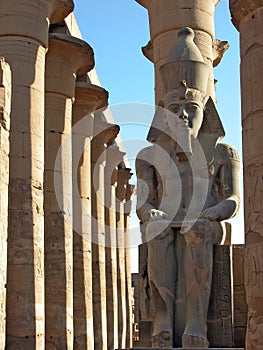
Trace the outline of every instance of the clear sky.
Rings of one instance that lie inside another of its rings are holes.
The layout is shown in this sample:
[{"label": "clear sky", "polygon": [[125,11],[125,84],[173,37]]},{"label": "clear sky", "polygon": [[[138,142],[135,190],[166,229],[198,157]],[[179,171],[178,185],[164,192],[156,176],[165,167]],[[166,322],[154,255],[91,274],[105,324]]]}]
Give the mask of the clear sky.
[{"label": "clear sky", "polygon": [[[144,142],[152,116],[150,110],[154,103],[154,93],[153,64],[145,58],[141,52],[141,47],[147,44],[150,38],[147,11],[134,0],[97,0],[93,1],[81,0],[75,0],[75,15],[84,39],[93,47],[95,54],[95,67],[102,85],[110,94],[109,103],[116,122],[121,125],[121,135],[124,141],[128,142],[127,152],[133,166],[137,148],[145,147]],[[229,41],[230,47],[219,65],[215,70],[215,77],[218,81],[216,88],[217,107],[226,132],[223,142],[230,143],[238,149],[241,157],[241,123],[239,69],[239,34],[232,24],[228,7],[228,0],[221,0],[216,7],[215,22],[215,31],[217,39]],[[241,242],[243,237],[243,214],[241,208],[241,213],[233,220],[233,232],[234,242]],[[146,104],[144,117],[138,116],[137,107]],[[131,102],[136,104],[136,108],[127,108],[127,104]],[[137,122],[143,117],[143,123]],[[131,224],[136,221],[134,216]],[[131,180],[135,183],[135,177]]]}]

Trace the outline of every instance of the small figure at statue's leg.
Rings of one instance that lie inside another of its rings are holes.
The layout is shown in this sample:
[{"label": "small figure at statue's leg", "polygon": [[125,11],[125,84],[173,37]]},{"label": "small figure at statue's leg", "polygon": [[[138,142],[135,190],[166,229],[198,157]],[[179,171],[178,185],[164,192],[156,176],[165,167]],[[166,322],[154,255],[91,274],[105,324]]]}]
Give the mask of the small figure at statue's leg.
[{"label": "small figure at statue's leg", "polygon": [[152,340],[152,346],[155,348],[166,348],[173,347],[174,304],[175,296],[176,263],[174,247],[174,233],[172,229],[166,229],[161,235],[148,242],[148,269],[154,313]]}]

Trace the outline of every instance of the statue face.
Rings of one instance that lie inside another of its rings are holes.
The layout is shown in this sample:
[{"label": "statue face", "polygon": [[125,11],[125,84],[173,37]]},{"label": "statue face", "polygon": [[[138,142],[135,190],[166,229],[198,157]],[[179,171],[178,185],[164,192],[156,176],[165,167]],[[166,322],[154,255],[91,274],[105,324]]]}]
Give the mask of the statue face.
[{"label": "statue face", "polygon": [[170,115],[166,118],[168,126],[171,131],[175,131],[177,125],[180,120],[184,122],[187,127],[191,129],[191,132],[194,137],[198,137],[197,136],[202,124],[204,108],[203,103],[197,100],[187,100],[174,100],[169,103],[166,108],[174,114],[168,114]]}]

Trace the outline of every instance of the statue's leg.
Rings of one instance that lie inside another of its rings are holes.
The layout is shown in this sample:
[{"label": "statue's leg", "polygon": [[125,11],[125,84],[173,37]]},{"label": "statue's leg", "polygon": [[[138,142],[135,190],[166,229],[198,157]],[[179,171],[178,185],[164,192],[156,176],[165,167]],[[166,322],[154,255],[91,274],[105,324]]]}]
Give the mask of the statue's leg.
[{"label": "statue's leg", "polygon": [[156,348],[169,347],[173,347],[173,328],[174,310],[175,290],[176,268],[176,262],[174,246],[174,231],[168,227],[161,235],[148,242],[148,272],[152,298],[153,312],[154,316],[153,323],[152,346]]},{"label": "statue's leg", "polygon": [[207,340],[207,315],[211,289],[213,258],[213,245],[217,242],[218,238],[222,233],[222,229],[220,223],[216,222],[212,222],[205,220],[198,220],[190,230],[185,233],[186,248],[184,262],[184,271],[186,287],[186,302],[187,306],[186,315],[186,325],[183,336],[182,341],[183,348],[192,348],[196,347],[201,348],[208,348],[209,344]]}]

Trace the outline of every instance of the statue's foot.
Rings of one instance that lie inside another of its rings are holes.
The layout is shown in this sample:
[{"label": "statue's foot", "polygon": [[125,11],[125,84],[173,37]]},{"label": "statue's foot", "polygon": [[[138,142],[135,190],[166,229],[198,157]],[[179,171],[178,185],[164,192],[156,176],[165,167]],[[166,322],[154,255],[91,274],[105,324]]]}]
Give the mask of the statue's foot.
[{"label": "statue's foot", "polygon": [[157,334],[152,337],[152,347],[155,348],[172,348],[173,346],[173,342],[172,335],[170,332],[166,331],[161,331],[161,332]]},{"label": "statue's foot", "polygon": [[209,343],[207,340],[207,339],[201,337],[190,335],[185,334],[182,338],[182,347],[185,348],[196,348],[205,349],[209,348]]}]

